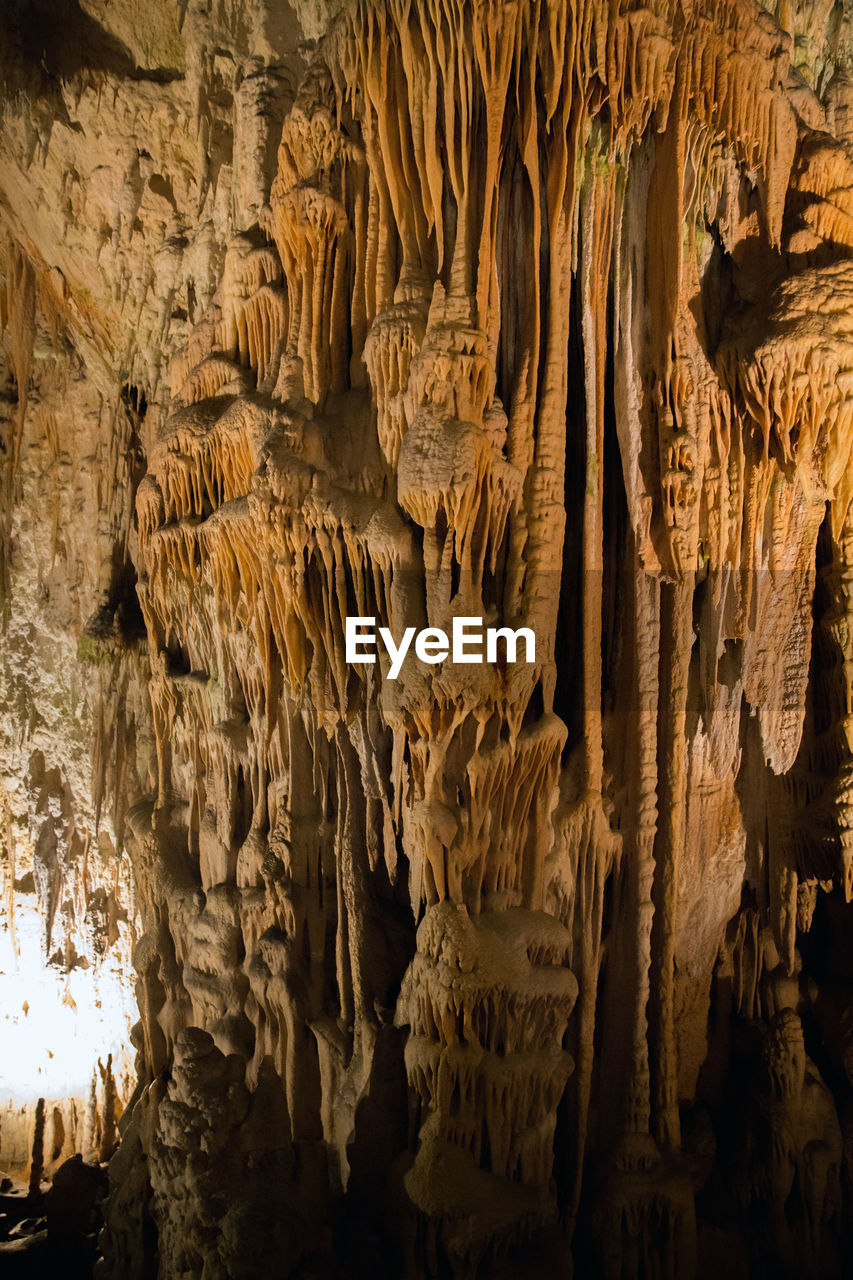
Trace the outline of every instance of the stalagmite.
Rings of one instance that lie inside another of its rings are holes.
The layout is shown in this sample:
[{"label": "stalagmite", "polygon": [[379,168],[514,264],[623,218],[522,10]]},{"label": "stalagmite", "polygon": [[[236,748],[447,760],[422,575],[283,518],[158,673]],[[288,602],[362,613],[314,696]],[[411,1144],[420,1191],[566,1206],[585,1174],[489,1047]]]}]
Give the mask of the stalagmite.
[{"label": "stalagmite", "polygon": [[[64,3],[56,30],[15,3],[0,37],[0,628],[0,894],[10,1029],[31,1055],[1,1097],[0,1166],[50,1177],[72,1153],[110,1166],[96,1275],[108,1277],[560,1276],[681,1280],[722,1274],[842,1275],[850,1268],[853,837],[853,186],[850,63],[853,18],[844,4],[706,0],[333,0],[133,6]],[[87,1028],[64,1075],[33,1032],[25,956],[58,1023]],[[490,645],[458,650],[447,638],[477,622]],[[351,626],[367,650],[350,661]]]}]

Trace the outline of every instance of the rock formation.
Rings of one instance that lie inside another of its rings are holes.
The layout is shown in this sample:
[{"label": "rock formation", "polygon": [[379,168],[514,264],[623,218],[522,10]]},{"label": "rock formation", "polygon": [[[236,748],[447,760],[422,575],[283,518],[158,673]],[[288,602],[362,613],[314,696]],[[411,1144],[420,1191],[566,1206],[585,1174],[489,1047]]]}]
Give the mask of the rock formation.
[{"label": "rock formation", "polygon": [[[11,1],[0,47],[0,428],[0,740],[5,938],[21,990],[44,981],[115,1012],[85,1067],[96,1084],[87,1108],[37,1087],[16,1126],[51,1116],[50,1155],[112,1156],[99,1277],[545,1277],[842,1276],[853,1262],[853,14],[846,0],[295,0]],[[357,615],[400,635],[469,618],[536,635],[535,662],[430,663],[346,662],[345,621]],[[25,955],[13,932],[23,911],[34,943]]]}]

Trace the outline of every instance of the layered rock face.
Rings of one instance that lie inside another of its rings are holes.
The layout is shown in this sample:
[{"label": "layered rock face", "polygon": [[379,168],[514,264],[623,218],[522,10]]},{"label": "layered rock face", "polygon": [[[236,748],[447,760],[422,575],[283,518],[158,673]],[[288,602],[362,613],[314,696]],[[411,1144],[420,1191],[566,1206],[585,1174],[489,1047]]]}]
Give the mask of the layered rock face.
[{"label": "layered rock face", "polygon": [[[100,1277],[843,1276],[851,1264],[853,1150],[853,12],[838,0],[65,0],[11,5],[1,51],[3,915],[16,989],[54,980],[84,1018],[86,1001],[115,1011],[87,1044],[95,1085],[84,1120],[60,1112],[50,1157],[110,1155]],[[346,661],[346,619],[452,632],[455,619],[530,631],[536,658]],[[12,932],[23,909],[35,941],[27,952]]]}]

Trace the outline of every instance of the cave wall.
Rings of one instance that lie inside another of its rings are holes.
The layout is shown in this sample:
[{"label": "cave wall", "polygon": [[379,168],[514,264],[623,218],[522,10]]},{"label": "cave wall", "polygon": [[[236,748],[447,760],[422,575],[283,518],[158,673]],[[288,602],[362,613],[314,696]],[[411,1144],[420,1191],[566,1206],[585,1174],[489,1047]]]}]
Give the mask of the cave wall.
[{"label": "cave wall", "polygon": [[[0,1070],[0,1169],[29,1175],[36,1133],[47,1173],[76,1151],[93,1158],[113,1153],[116,1120],[135,1083],[134,1053],[128,1035],[136,1019],[131,954],[137,927],[129,852],[105,808],[92,766],[105,778],[115,771],[105,745],[105,717],[126,698],[81,634],[86,620],[99,606],[102,562],[115,554],[122,538],[105,499],[105,476],[115,473],[128,521],[132,505],[123,484],[127,465],[114,454],[127,443],[114,409],[94,387],[72,345],[36,313],[35,277],[27,260],[5,240],[3,298],[7,342],[2,363],[3,515],[3,625],[0,646],[0,912],[0,1002],[3,1018]],[[17,383],[15,360],[26,360],[31,372]],[[38,1099],[44,1101],[44,1122],[37,1123]]]},{"label": "cave wall", "polygon": [[[0,754],[6,825],[4,931],[26,906],[45,969],[112,984],[125,1018],[134,995],[134,1077],[102,1084],[74,1147],[106,1157],[120,1110],[100,1276],[539,1276],[842,1275],[850,1262],[851,1037],[853,477],[853,12],[846,3],[602,2],[316,3],[67,0],[50,8],[17,0],[3,22],[0,166],[3,397]],[[536,633],[535,663],[435,664],[347,664],[344,620],[355,615],[401,632],[471,617]]]}]

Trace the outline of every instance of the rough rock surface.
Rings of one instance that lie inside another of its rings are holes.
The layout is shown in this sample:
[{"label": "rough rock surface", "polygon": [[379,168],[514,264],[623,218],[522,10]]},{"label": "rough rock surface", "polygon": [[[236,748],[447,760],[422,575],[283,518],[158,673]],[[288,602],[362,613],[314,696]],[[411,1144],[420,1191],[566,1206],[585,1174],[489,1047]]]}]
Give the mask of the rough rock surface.
[{"label": "rough rock surface", "polygon": [[[28,911],[26,982],[86,976],[92,1005],[109,989],[119,1032],[137,1000],[132,1083],[91,1040],[88,1119],[49,1151],[107,1157],[113,1148],[100,1277],[560,1276],[843,1276],[853,1263],[853,63],[853,12],[846,0],[648,0],[255,0],[11,0],[0,44],[0,428],[0,706],[5,946]],[[344,619],[358,614],[401,633],[470,616],[536,633],[536,662],[471,665],[345,661]],[[49,1112],[69,1109],[73,1089],[23,1112],[40,1174]]]}]

